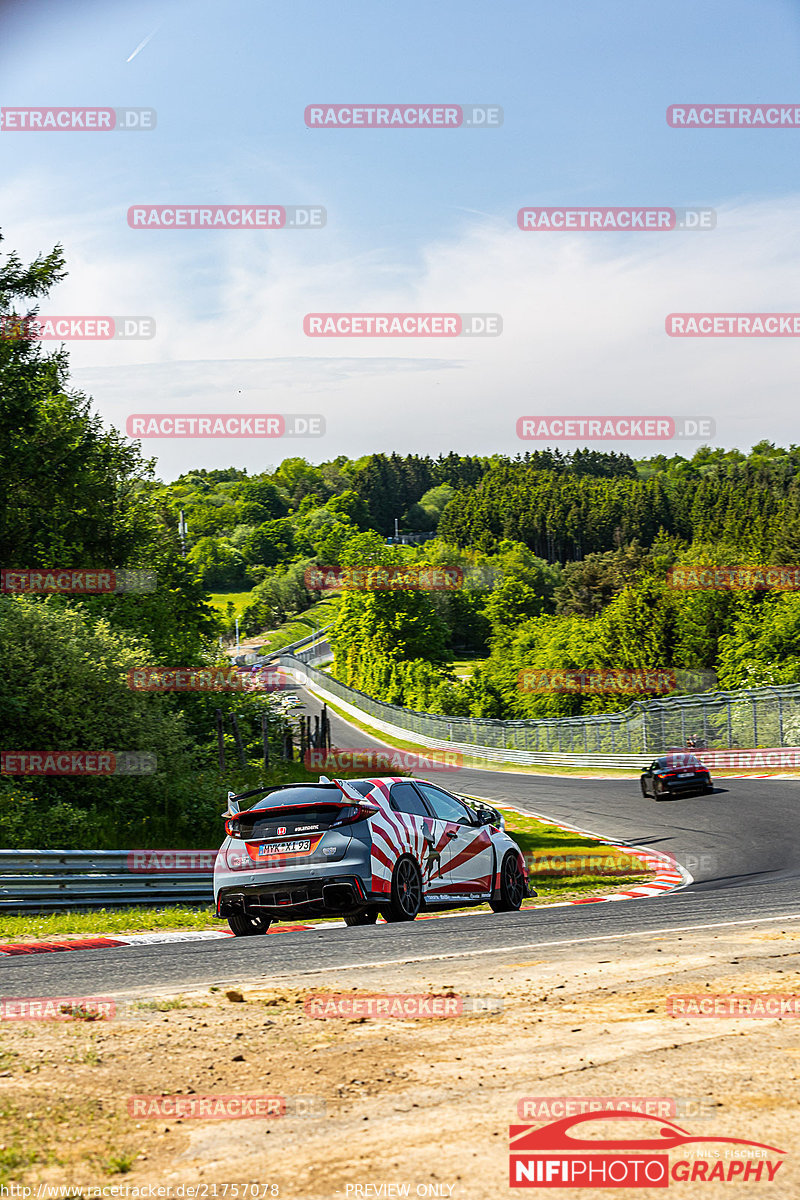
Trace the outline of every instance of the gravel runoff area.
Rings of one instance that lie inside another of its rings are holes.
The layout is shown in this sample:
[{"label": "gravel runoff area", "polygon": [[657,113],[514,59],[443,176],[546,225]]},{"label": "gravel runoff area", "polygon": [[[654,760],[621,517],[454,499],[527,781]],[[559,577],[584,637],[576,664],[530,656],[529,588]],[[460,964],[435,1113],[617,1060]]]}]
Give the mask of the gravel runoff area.
[{"label": "gravel runoff area", "polygon": [[[800,992],[800,922],[785,921],[710,930],[579,938],[557,946],[546,944],[523,962],[515,951],[487,949],[444,960],[249,978],[191,993],[121,996],[113,1019],[93,1020],[89,1003],[61,1021],[6,1020],[0,1028],[0,1109],[3,1115],[0,1182],[105,1189],[105,1195],[136,1197],[143,1185],[171,1186],[170,1195],[223,1196],[223,1185],[250,1185],[247,1195],[319,1200],[406,1195],[451,1196],[457,1200],[495,1200],[509,1189],[509,1124],[544,1124],[562,1111],[540,1106],[548,1098],[598,1099],[647,1098],[692,1136],[750,1139],[784,1150],[774,1183],[758,1181],[758,1196],[786,1198],[800,1193],[796,1104],[800,1066],[800,1023],[795,1019],[668,1016],[668,996]],[[436,995],[447,1016],[389,1017],[356,996]],[[189,1115],[188,1105],[242,1095],[274,1098],[262,1104],[272,1115],[239,1119],[235,1101],[224,1119]],[[753,1195],[753,1182],[743,1183],[735,1150],[738,1186],[707,1179],[702,1196]],[[314,1017],[314,998],[329,992],[347,996],[346,1016]],[[706,1175],[715,1161],[711,1142],[672,1150],[672,1159],[690,1157]],[[696,1196],[697,1182],[670,1181],[672,1197]],[[162,1096],[180,1095],[184,1116],[157,1106]],[[608,1196],[606,1188],[559,1189],[560,1195]],[[620,1123],[602,1122],[603,1135],[620,1134]],[[611,1193],[624,1199],[642,1192],[624,1187]],[[731,1147],[717,1147],[727,1172]]]}]

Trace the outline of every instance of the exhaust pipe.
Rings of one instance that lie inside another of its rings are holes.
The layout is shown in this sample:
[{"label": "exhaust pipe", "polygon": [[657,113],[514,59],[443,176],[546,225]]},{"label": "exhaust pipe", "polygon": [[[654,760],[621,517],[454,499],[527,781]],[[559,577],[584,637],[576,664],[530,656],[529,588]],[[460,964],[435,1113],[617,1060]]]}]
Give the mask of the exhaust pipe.
[{"label": "exhaust pipe", "polygon": [[331,910],[343,911],[354,907],[356,903],[356,897],[352,885],[348,883],[324,884],[322,891],[323,904]]}]

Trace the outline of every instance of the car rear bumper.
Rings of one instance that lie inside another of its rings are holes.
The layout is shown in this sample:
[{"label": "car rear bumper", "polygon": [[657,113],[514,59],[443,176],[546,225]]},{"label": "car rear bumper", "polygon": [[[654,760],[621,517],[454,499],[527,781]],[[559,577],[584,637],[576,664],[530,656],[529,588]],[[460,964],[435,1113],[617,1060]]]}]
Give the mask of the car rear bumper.
[{"label": "car rear bumper", "polygon": [[696,776],[690,779],[670,781],[661,784],[668,792],[675,792],[690,791],[710,786],[710,780],[704,776]]},{"label": "car rear bumper", "polygon": [[373,899],[365,889],[362,879],[356,874],[332,874],[287,880],[273,879],[239,885],[232,885],[221,888],[217,898],[217,916],[226,917],[233,911],[280,920],[302,917],[315,917],[344,915],[359,911]]}]

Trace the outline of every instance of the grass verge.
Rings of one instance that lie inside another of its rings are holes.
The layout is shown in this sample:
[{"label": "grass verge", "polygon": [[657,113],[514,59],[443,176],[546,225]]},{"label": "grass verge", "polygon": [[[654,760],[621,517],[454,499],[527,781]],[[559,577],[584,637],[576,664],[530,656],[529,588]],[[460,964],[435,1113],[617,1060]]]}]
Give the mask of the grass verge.
[{"label": "grass verge", "polygon": [[228,612],[228,603],[232,604],[234,609],[233,616],[241,617],[245,608],[250,602],[252,598],[252,590],[237,592],[210,593],[210,604],[221,616],[226,617]]},{"label": "grass verge", "polygon": [[260,649],[262,654],[272,653],[292,643],[310,635],[320,628],[332,622],[336,615],[338,600],[329,598],[313,605],[305,611],[266,635]]}]

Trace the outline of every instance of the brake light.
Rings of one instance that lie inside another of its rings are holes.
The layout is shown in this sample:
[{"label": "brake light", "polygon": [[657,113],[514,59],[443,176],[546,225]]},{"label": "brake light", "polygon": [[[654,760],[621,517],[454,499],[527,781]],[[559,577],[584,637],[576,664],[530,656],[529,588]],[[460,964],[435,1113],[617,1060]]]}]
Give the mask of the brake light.
[{"label": "brake light", "polygon": [[331,828],[352,824],[368,818],[379,812],[379,808],[373,805],[361,804],[355,804],[343,810],[340,816],[332,822]]}]

